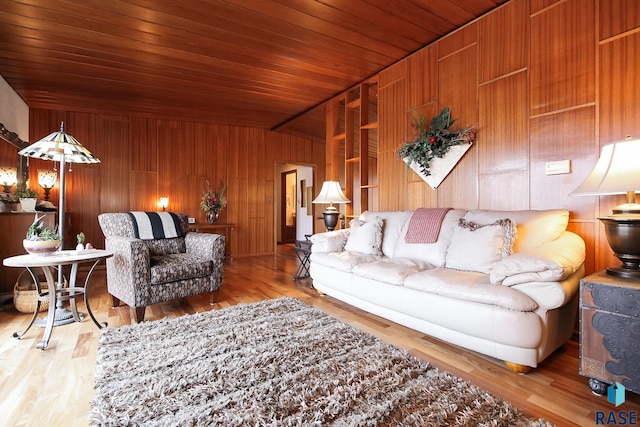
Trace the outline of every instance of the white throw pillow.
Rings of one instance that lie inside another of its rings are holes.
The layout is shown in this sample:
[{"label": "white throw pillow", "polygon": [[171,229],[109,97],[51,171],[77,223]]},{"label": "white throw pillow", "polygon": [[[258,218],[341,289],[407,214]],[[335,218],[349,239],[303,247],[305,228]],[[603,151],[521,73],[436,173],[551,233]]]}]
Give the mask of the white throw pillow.
[{"label": "white throw pillow", "polygon": [[312,235],[309,239],[312,243],[312,252],[339,252],[343,250],[348,234],[348,230],[341,229],[329,232],[324,232]]},{"label": "white throw pillow", "polygon": [[347,251],[378,256],[382,256],[381,245],[382,247],[382,229],[383,221],[381,217],[378,216],[367,222],[360,220],[352,220],[350,223],[350,229],[349,236],[343,250]]},{"label": "white throw pillow", "polygon": [[494,265],[505,257],[511,254],[516,232],[516,227],[510,219],[500,219],[490,224],[481,225],[461,218],[458,222],[453,232],[446,256],[445,267],[465,271],[473,271],[490,274]]},{"label": "white throw pillow", "polygon": [[486,210],[470,210],[464,217],[466,220],[482,224],[488,224],[502,218],[510,218],[517,228],[517,239],[514,243],[513,250],[516,253],[528,250],[557,239],[566,230],[569,218],[569,211],[561,209],[553,209],[551,210],[498,211]]}]

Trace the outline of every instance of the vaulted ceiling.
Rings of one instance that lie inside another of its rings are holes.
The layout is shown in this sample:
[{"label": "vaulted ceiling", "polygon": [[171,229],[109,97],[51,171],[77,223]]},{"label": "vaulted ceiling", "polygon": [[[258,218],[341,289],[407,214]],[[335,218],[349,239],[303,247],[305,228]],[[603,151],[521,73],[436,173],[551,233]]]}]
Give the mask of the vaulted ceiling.
[{"label": "vaulted ceiling", "polygon": [[295,118],[313,110],[327,100],[435,40],[503,3],[508,0],[13,0],[0,2],[0,74],[31,108],[41,108],[206,121],[271,129],[286,127]]}]

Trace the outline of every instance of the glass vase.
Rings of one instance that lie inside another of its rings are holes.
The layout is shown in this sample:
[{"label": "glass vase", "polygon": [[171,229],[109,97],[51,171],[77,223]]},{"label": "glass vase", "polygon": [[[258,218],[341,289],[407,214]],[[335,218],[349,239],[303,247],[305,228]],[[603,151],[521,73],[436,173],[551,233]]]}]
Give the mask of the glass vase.
[{"label": "glass vase", "polygon": [[218,222],[220,212],[219,211],[218,209],[213,209],[207,212],[207,220],[209,224],[216,224],[217,220]]}]

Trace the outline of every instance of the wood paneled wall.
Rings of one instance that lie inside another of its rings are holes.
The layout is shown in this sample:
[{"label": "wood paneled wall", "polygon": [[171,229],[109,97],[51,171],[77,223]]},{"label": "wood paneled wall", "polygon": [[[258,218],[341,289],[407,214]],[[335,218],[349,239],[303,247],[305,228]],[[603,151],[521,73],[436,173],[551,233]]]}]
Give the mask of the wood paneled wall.
[{"label": "wood paneled wall", "polygon": [[[587,272],[619,264],[608,245],[598,216],[609,215],[612,207],[624,201],[624,197],[576,197],[568,195],[588,174],[598,158],[601,145],[629,136],[640,137],[640,7],[638,2],[621,0],[513,0],[385,70],[379,75],[379,210],[413,209],[417,207],[444,206],[511,210],[561,208],[570,209],[570,229],[581,235],[587,243]],[[435,192],[413,172],[408,172],[394,152],[411,134],[409,109],[416,108],[430,118],[444,107],[450,107],[459,126],[478,125],[477,142]],[[545,175],[545,165],[548,161],[571,160],[571,174]]]},{"label": "wood paneled wall", "polygon": [[[591,272],[618,263],[607,243],[598,215],[608,215],[612,207],[624,201],[624,197],[573,197],[568,195],[584,178],[596,162],[602,145],[631,135],[640,137],[640,3],[630,0],[513,0],[379,73],[378,210],[409,209],[434,206],[515,210],[565,208],[571,211],[570,229],[581,235],[588,245],[587,270]],[[273,252],[273,213],[274,163],[291,162],[316,166],[315,188],[325,179],[325,144],[257,129],[184,122],[31,109],[30,135],[33,141],[57,129],[62,119],[67,129],[103,161],[98,165],[76,165],[68,180],[68,211],[72,212],[74,231],[84,231],[94,242],[103,239],[95,218],[100,211],[155,210],[159,196],[170,197],[170,210],[183,211],[203,222],[205,216],[198,206],[203,179],[227,182],[229,203],[221,220],[236,223],[235,255]],[[478,125],[478,141],[435,192],[397,158],[396,149],[411,136],[410,109],[414,107],[430,118],[448,106],[460,126]],[[546,176],[546,162],[571,159],[571,174]]]},{"label": "wood paneled wall", "polygon": [[[296,163],[315,167],[315,189],[324,180],[325,144],[298,137],[254,128],[132,117],[119,117],[87,113],[32,109],[30,113],[30,133],[33,142],[58,129],[61,121],[65,122],[65,130],[76,138],[102,161],[98,164],[74,164],[72,172],[67,173],[66,209],[72,216],[73,236],[82,230],[95,246],[103,247],[104,238],[97,222],[97,214],[104,212],[121,212],[133,210],[156,211],[159,197],[169,196],[169,210],[186,213],[200,223],[206,222],[205,214],[199,207],[204,181],[208,178],[216,191],[221,181],[227,185],[228,207],[222,211],[220,222],[236,224],[231,248],[234,256],[273,253],[276,246],[274,216],[274,184],[276,163]],[[52,168],[52,163],[30,159],[30,180],[37,188],[37,168]],[[57,185],[50,195],[57,206],[58,196]]]}]

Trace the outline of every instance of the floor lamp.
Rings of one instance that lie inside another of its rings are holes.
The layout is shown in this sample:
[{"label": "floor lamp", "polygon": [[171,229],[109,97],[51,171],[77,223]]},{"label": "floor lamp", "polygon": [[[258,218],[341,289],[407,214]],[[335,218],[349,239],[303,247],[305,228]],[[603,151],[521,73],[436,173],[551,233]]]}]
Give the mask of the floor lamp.
[{"label": "floor lamp", "polygon": [[[65,210],[65,175],[66,163],[98,163],[101,161],[96,157],[73,137],[64,131],[64,123],[62,122],[59,131],[54,132],[35,143],[19,151],[18,154],[27,157],[37,158],[56,162],[60,162],[58,221],[58,229],[62,242],[60,247],[62,250],[64,246]],[[64,325],[74,322],[73,316],[71,312],[65,308],[61,300],[58,300],[56,307],[54,326]],[[64,281],[62,267],[58,266],[58,280],[57,287],[61,289],[64,285]],[[40,326],[46,325],[46,321],[36,323]]]},{"label": "floor lamp", "polygon": [[329,232],[335,230],[339,217],[339,212],[333,203],[350,203],[350,200],[346,197],[341,188],[339,182],[335,181],[325,181],[322,186],[321,190],[317,197],[311,202],[315,204],[330,204],[323,213],[324,220],[326,228]]}]

